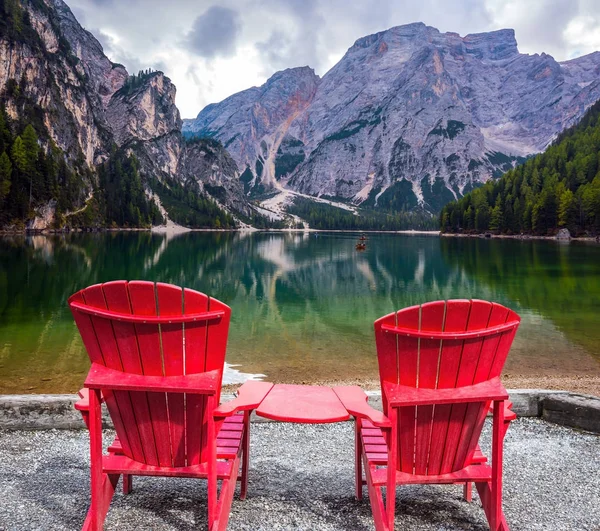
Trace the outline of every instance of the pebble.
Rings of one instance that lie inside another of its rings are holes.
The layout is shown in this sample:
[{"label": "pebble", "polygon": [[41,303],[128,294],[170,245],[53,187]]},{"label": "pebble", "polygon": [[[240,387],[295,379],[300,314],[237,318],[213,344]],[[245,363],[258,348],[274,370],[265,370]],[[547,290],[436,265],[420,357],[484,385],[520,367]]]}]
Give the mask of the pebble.
[{"label": "pebble", "polygon": [[[234,496],[228,530],[340,530],[361,531],[374,529],[366,488],[362,502],[354,499],[353,444],[353,423],[322,425],[300,425],[266,422],[253,424],[251,431],[251,466],[248,498],[244,501]],[[597,531],[600,520],[600,436],[578,432],[536,419],[520,419],[511,426],[505,441],[504,510],[511,530]],[[89,504],[88,436],[85,431],[51,431],[33,432],[0,431],[0,530],[32,530],[57,531],[80,529]],[[118,530],[189,531],[206,528],[206,482],[199,480],[164,478],[134,478],[134,491],[127,497],[117,490],[105,524],[105,531]],[[486,530],[487,526],[483,511],[476,501],[470,504],[463,501],[461,486],[407,486],[396,489],[396,530]],[[489,449],[490,429],[486,426],[481,444],[485,452]],[[112,441],[112,432],[105,432],[105,444]]]}]

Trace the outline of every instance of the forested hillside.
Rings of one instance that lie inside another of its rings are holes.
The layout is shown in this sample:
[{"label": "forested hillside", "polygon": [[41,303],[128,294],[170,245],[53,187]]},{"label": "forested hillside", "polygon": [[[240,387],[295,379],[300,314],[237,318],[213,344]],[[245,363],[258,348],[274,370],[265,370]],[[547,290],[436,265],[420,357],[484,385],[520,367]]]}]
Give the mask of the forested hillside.
[{"label": "forested hillside", "polygon": [[[27,126],[25,121],[11,122],[0,103],[0,226],[32,217],[33,209],[41,204],[52,200],[56,201],[57,216],[72,208],[81,197],[81,179],[77,178],[73,170],[68,166],[63,152],[45,137],[48,144],[47,149],[40,146],[38,134],[30,122]],[[85,166],[81,164],[78,171],[85,173]]]},{"label": "forested hillside", "polygon": [[312,229],[333,230],[388,230],[392,231],[401,230],[436,230],[436,218],[417,211],[402,211],[398,212],[382,211],[369,211],[361,210],[358,215],[346,210],[299,197],[287,208],[287,212],[306,220]]},{"label": "forested hillside", "polygon": [[546,151],[503,175],[498,181],[490,181],[457,201],[451,202],[443,208],[440,217],[441,231],[446,232],[474,232],[491,231],[508,234],[529,233],[540,235],[554,234],[559,228],[566,228],[575,235],[600,233],[600,100],[592,106],[577,125],[564,131]]}]

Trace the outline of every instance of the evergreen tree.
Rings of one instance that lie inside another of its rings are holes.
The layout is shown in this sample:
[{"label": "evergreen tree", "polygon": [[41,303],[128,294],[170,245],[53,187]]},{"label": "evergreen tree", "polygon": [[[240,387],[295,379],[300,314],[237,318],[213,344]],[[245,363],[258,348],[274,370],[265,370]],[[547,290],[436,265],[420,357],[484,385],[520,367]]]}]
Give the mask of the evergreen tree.
[{"label": "evergreen tree", "polygon": [[12,164],[6,152],[2,152],[0,156],[0,206],[2,206],[5,199],[9,195],[11,184]]},{"label": "evergreen tree", "polygon": [[503,221],[504,221],[500,195],[498,195],[496,201],[495,205],[491,212],[489,226],[490,230],[499,231],[503,229]]},{"label": "evergreen tree", "polygon": [[457,201],[451,202],[442,209],[439,220],[442,231],[474,230],[481,232],[489,229],[506,233],[531,232],[544,235],[553,233],[560,227],[566,227],[576,234],[586,232],[597,234],[600,230],[600,100],[588,110],[579,124],[561,133],[553,145],[544,153],[529,159],[524,164],[509,171],[497,181],[490,181]]},{"label": "evergreen tree", "polygon": [[27,170],[27,157],[24,144],[22,138],[19,136],[17,136],[14,141],[11,151],[11,155],[12,161],[16,169],[21,173],[25,174]]}]

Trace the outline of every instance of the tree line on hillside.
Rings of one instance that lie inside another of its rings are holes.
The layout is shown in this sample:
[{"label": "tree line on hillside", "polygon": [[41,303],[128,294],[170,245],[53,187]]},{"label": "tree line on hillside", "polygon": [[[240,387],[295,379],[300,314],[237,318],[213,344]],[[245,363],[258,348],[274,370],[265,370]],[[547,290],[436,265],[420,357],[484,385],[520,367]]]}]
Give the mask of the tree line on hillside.
[{"label": "tree line on hillside", "polygon": [[118,227],[147,227],[164,223],[164,219],[157,206],[146,194],[139,170],[139,163],[136,157],[113,148],[111,155],[107,161],[98,168],[98,178],[99,188],[94,195],[99,198],[100,206],[100,212],[107,225]]},{"label": "tree line on hillside", "polygon": [[34,215],[34,209],[47,201],[56,200],[56,209],[59,214],[73,208],[81,198],[80,180],[67,163],[63,152],[50,140],[46,149],[40,146],[37,132],[31,124],[11,123],[3,107],[0,106],[0,225],[21,224]]},{"label": "tree line on hillside", "polygon": [[326,204],[303,198],[295,198],[293,205],[287,206],[287,212],[306,220],[312,229],[333,230],[434,230],[438,227],[436,218],[425,213],[414,211],[402,211],[393,213],[383,212],[362,212],[357,215],[349,211]]},{"label": "tree line on hillside", "polygon": [[499,180],[491,181],[460,199],[447,204],[442,210],[440,216],[440,224],[442,232],[481,232],[490,231],[509,234],[528,233],[539,235],[554,234],[559,228],[566,228],[574,235],[600,234],[600,102],[596,102],[586,113],[578,124],[564,131],[544,153],[529,159],[523,164],[505,173]]},{"label": "tree line on hillside", "polygon": [[228,213],[223,210],[212,200],[201,193],[197,184],[191,183],[186,186],[173,180],[162,182],[155,178],[149,178],[149,184],[153,191],[157,193],[163,206],[172,220],[186,227],[197,228],[231,229],[237,227],[234,218]]},{"label": "tree line on hillside", "polygon": [[[25,222],[33,218],[40,207],[55,200],[54,228],[70,227],[100,227],[104,226],[145,227],[164,222],[156,205],[146,197],[139,170],[139,163],[135,157],[114,148],[106,162],[98,167],[97,186],[94,186],[95,178],[90,169],[85,166],[82,161],[68,162],[63,151],[47,138],[47,133],[44,129],[41,136],[47,140],[42,143],[32,123],[12,122],[0,106],[0,226],[24,227]],[[84,206],[85,182],[93,189],[93,196]]]}]

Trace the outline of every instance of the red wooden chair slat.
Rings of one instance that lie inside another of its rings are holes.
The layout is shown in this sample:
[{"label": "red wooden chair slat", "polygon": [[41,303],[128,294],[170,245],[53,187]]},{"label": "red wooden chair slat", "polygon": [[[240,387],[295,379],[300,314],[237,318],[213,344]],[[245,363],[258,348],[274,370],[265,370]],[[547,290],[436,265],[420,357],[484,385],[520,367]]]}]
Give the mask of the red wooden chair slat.
[{"label": "red wooden chair slat", "polygon": [[[93,365],[77,405],[90,429],[92,504],[83,529],[100,528],[108,509],[119,475],[123,473],[123,490],[129,493],[132,475],[156,475],[207,478],[209,482],[208,495],[209,529],[225,529],[235,485],[243,458],[241,499],[245,497],[247,484],[249,413],[255,406],[242,400],[245,411],[217,421],[213,418],[221,385],[230,319],[230,309],[224,304],[201,293],[171,285],[141,281],[115,281],[86,288],[70,297],[71,310]],[[117,435],[106,456],[102,456],[100,400],[106,402]],[[221,490],[217,490],[217,480],[221,480]],[[217,312],[202,316],[211,309]]]},{"label": "red wooden chair slat", "polygon": [[[520,320],[516,313],[499,304],[476,300],[435,301],[386,315],[374,323],[384,410],[391,423],[391,428],[376,428],[367,420],[357,420],[357,450],[363,455],[356,460],[357,466],[364,465],[376,529],[393,530],[395,496],[391,495],[397,484],[424,483],[476,483],[488,520],[495,531],[508,529],[501,511],[501,487],[502,439],[513,416],[503,405],[507,395],[498,380]],[[478,446],[482,428],[492,400],[494,401],[493,456],[490,466]],[[404,393],[396,385],[433,390],[426,393]],[[465,388],[457,392],[457,403],[452,403],[448,389]],[[357,472],[357,496],[361,496],[362,475]],[[381,488],[387,491],[384,504]],[[465,487],[465,497],[470,497],[470,490]],[[485,386],[471,388],[478,383]]]},{"label": "red wooden chair slat", "polygon": [[[186,413],[187,439],[187,459],[189,464],[197,464],[201,459],[205,444],[202,437],[207,431],[208,420],[204,414],[206,407],[206,398],[202,396],[187,396]],[[185,330],[186,348],[185,370],[187,374],[207,371],[206,360],[208,333],[208,323],[201,322],[187,326]],[[184,294],[184,309],[186,313],[204,312],[209,310],[209,298],[205,295],[185,289]]]}]

